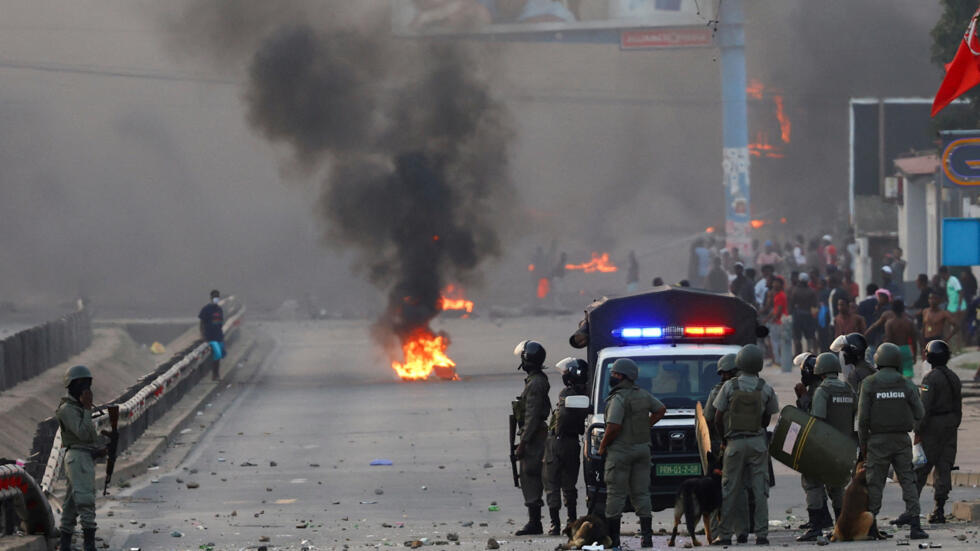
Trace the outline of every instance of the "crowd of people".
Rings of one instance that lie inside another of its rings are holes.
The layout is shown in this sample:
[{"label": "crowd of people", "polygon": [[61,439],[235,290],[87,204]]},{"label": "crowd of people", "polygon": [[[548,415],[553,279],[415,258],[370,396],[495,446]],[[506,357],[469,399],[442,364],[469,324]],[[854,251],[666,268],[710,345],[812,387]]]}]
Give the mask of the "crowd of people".
[{"label": "crowd of people", "polygon": [[[860,333],[868,340],[869,355],[883,342],[891,342],[900,348],[904,357],[902,374],[911,378],[916,360],[929,340],[948,340],[958,347],[976,343],[979,311],[978,281],[970,269],[953,270],[943,265],[933,277],[918,273],[914,297],[905,295],[906,263],[901,249],[897,247],[881,257],[876,281],[865,286],[863,299],[853,275],[858,250],[852,238],[839,249],[830,235],[808,240],[799,234],[794,241],[783,244],[771,241],[753,242],[753,253],[744,259],[737,248],[726,249],[723,243],[711,237],[695,240],[691,249],[689,279],[680,284],[719,292],[730,292],[756,307],[770,333],[764,344],[769,361],[786,371],[792,370],[792,358],[803,352],[817,353],[828,350],[832,341],[840,335]],[[974,378],[980,380],[980,368]]]}]

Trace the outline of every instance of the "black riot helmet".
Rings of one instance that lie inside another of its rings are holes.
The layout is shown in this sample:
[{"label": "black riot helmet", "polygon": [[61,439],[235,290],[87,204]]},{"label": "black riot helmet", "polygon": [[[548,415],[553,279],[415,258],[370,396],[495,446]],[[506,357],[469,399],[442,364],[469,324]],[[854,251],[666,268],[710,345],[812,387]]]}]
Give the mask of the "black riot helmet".
[{"label": "black riot helmet", "polygon": [[817,356],[811,353],[802,353],[794,357],[793,364],[800,369],[801,383],[805,386],[809,386],[815,383],[819,383],[820,378],[816,376],[814,372]]},{"label": "black riot helmet", "polygon": [[845,363],[853,365],[864,359],[868,344],[866,339],[861,333],[851,333],[837,337],[830,346],[830,350],[834,352],[839,352],[843,354]]},{"label": "black riot helmet", "polygon": [[514,350],[514,354],[521,358],[521,368],[527,366],[532,368],[541,369],[546,357],[546,352],[543,346],[538,342],[531,340],[526,340],[519,343]]},{"label": "black riot helmet", "polygon": [[949,346],[945,341],[936,339],[938,340],[933,340],[926,344],[925,349],[925,353],[927,362],[934,367],[946,366],[951,356],[951,352]]},{"label": "black riot helmet", "polygon": [[562,360],[556,365],[557,370],[562,374],[562,381],[566,386],[579,385],[583,385],[587,383],[588,379],[588,365],[586,361],[576,358],[570,357]]}]

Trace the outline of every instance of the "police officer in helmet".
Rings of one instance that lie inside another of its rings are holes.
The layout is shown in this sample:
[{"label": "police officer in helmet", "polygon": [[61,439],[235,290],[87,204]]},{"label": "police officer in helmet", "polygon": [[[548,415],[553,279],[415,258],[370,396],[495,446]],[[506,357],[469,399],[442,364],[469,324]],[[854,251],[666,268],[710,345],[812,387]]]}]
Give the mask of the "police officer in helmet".
[{"label": "police officer in helmet", "polygon": [[[866,458],[866,467],[869,497],[868,509],[875,517],[880,510],[883,490],[889,467],[893,467],[900,483],[906,510],[892,524],[910,524],[910,539],[923,539],[929,537],[921,528],[919,518],[919,502],[915,476],[912,467],[912,445],[908,434],[925,414],[916,386],[901,375],[902,355],[898,347],[892,343],[884,343],[877,349],[874,359],[879,371],[864,379],[860,391],[858,421],[858,433],[862,457]],[[880,537],[876,520],[872,526],[871,536]]]},{"label": "police officer in helmet", "polygon": [[960,378],[947,367],[951,354],[948,344],[941,340],[933,340],[925,345],[926,361],[933,367],[922,380],[920,387],[924,413],[915,430],[915,443],[922,443],[927,463],[916,470],[917,488],[920,495],[931,470],[935,469],[934,486],[935,508],[928,520],[932,524],[945,522],[944,506],[951,488],[951,469],[954,464],[957,450],[957,430],[962,420],[962,387]]},{"label": "police officer in helmet", "polygon": [[[830,353],[822,353],[816,359],[812,374],[819,378],[820,382],[813,395],[810,410],[811,415],[826,422],[842,433],[852,438],[857,401],[855,394],[846,383],[838,378],[841,368],[837,355]],[[796,541],[814,541],[821,535],[822,529],[832,527],[841,512],[844,490],[844,486],[827,486],[803,477],[808,512],[811,520],[811,528]],[[828,518],[826,502],[829,495],[834,511],[834,519]]]},{"label": "police officer in helmet", "polygon": [[106,455],[106,449],[102,444],[91,415],[93,407],[92,374],[88,367],[76,364],[66,371],[64,378],[67,395],[62,398],[55,415],[60,428],[63,447],[66,451],[65,466],[67,485],[61,518],[59,551],[70,551],[76,518],[80,518],[83,536],[83,551],[95,551],[95,534],[97,527],[95,519],[95,459]]},{"label": "police officer in helmet", "polygon": [[836,338],[830,346],[831,351],[840,354],[840,361],[845,380],[855,393],[859,393],[862,380],[876,372],[875,368],[868,363],[865,356],[868,346],[866,338],[860,333],[850,333]]},{"label": "police officer in helmet", "polygon": [[747,483],[754,496],[756,506],[751,520],[756,536],[756,544],[768,545],[768,449],[765,429],[769,424],[772,415],[779,411],[778,402],[774,390],[759,376],[764,362],[762,350],[754,343],[743,347],[736,356],[736,367],[741,372],[738,376],[725,383],[715,400],[715,422],[723,436],[724,459],[722,481],[722,502],[720,536],[712,545],[731,545],[731,536],[734,530],[735,510],[741,502],[743,484]]},{"label": "police officer in helmet", "polygon": [[561,361],[556,365],[565,386],[559,394],[557,403],[549,422],[548,433],[545,449],[543,470],[546,498],[551,520],[549,535],[561,535],[560,512],[563,494],[569,523],[577,518],[577,496],[576,483],[579,471],[581,450],[580,445],[580,438],[585,429],[585,419],[588,413],[587,409],[573,409],[565,407],[565,399],[570,396],[587,395],[588,365],[584,360],[570,357]]},{"label": "police officer in helmet", "polygon": [[[720,458],[721,450],[721,435],[714,421],[716,410],[713,403],[724,384],[738,374],[736,366],[736,354],[732,353],[722,356],[717,363],[717,373],[720,377],[720,381],[713,387],[708,396],[703,414],[709,430],[712,452]],[[737,542],[746,544],[748,537],[748,525],[746,516],[749,510],[748,493],[747,489],[742,492],[741,503],[736,509],[735,525],[737,534]],[[719,533],[720,517],[717,511],[710,520],[712,533]]]},{"label": "police officer in helmet", "polygon": [[639,372],[637,364],[629,358],[619,358],[613,362],[609,376],[611,390],[606,403],[605,416],[605,432],[599,447],[599,454],[605,458],[604,478],[607,488],[606,519],[613,548],[619,548],[621,517],[628,496],[640,521],[641,531],[641,547],[652,547],[652,507],[650,495],[651,445],[650,428],[665,416],[666,406],[646,390],[635,385]]},{"label": "police officer in helmet", "polygon": [[518,344],[514,352],[521,360],[519,368],[527,373],[523,392],[515,402],[515,411],[518,423],[521,427],[521,437],[515,453],[520,462],[520,483],[528,513],[528,523],[517,531],[515,535],[534,535],[543,533],[541,518],[543,488],[542,467],[547,436],[547,419],[550,412],[549,385],[547,377],[543,372],[546,352],[543,346],[538,342],[527,340]]}]

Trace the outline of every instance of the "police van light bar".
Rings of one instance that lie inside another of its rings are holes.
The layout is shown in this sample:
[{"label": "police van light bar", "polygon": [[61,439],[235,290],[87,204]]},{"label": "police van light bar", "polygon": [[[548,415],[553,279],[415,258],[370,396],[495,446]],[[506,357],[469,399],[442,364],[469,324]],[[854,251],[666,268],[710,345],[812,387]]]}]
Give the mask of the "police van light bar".
[{"label": "police van light bar", "polygon": [[666,327],[626,327],[613,330],[611,334],[615,337],[630,340],[678,338],[712,338],[723,337],[731,334],[735,331],[731,327],[723,326],[668,326]]}]

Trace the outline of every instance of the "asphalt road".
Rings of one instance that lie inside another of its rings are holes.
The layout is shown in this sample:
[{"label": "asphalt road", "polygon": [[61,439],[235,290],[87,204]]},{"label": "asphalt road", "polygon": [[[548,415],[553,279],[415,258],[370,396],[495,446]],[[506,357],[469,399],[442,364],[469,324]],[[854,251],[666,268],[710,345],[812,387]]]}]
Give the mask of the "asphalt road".
[{"label": "asphalt road", "polygon": [[[179,550],[207,548],[236,550],[266,545],[270,549],[331,549],[403,546],[406,541],[425,537],[436,546],[457,533],[460,547],[483,550],[491,536],[505,548],[553,549],[561,540],[557,537],[517,538],[511,534],[526,518],[519,489],[513,488],[506,446],[506,417],[511,399],[521,390],[522,380],[511,352],[517,341],[531,337],[541,340],[549,350],[550,363],[572,353],[566,342],[575,318],[506,320],[497,325],[486,320],[447,320],[441,323],[454,337],[449,354],[457,361],[462,382],[398,383],[369,340],[367,322],[263,323],[259,328],[275,337],[279,344],[267,363],[251,381],[230,379],[231,388],[201,412],[154,468],[99,507],[101,534],[109,538],[111,549]],[[769,500],[773,545],[806,546],[792,541],[799,531],[785,529],[800,522],[805,512],[798,475],[777,465],[777,483]],[[960,523],[929,531],[944,548],[977,548],[977,526]],[[888,484],[882,516],[894,518],[902,509],[897,485]],[[671,527],[672,510],[654,514],[654,529]],[[895,540],[880,543],[846,544],[852,549],[894,548]],[[978,499],[977,489],[956,489],[954,499]],[[923,493],[922,511],[931,511],[931,489]],[[636,517],[626,516],[624,533],[637,529]],[[375,459],[391,460],[392,466],[370,466]],[[658,536],[654,547],[665,548],[667,536]],[[627,537],[626,544],[638,550],[638,538]],[[553,395],[561,381],[552,373]],[[584,491],[580,489],[580,509],[584,509]],[[500,511],[487,510],[494,503]]]}]

